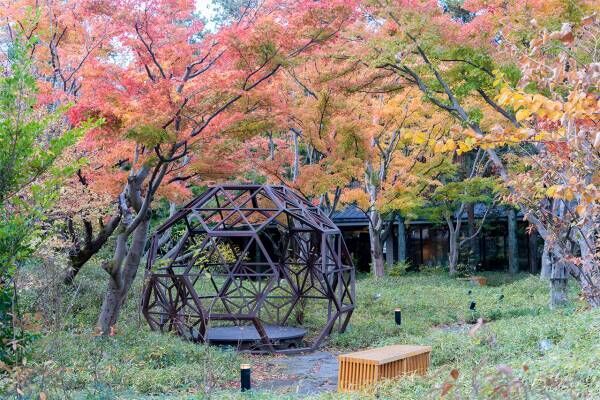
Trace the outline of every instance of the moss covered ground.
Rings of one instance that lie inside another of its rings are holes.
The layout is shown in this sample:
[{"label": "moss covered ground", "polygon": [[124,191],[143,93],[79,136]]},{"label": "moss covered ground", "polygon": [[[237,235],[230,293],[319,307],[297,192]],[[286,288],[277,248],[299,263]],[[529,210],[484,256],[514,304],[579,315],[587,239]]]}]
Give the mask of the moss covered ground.
[{"label": "moss covered ground", "polygon": [[[433,347],[430,373],[424,377],[411,377],[382,384],[360,393],[345,395],[324,392],[313,397],[321,399],[356,398],[413,399],[438,398],[444,393],[447,398],[580,398],[591,399],[600,398],[600,310],[590,310],[579,300],[576,288],[570,288],[571,305],[558,310],[547,308],[548,285],[537,277],[523,274],[513,277],[500,273],[487,274],[488,286],[474,286],[469,282],[448,277],[444,271],[433,269],[417,273],[377,280],[362,275],[357,281],[357,308],[346,333],[333,335],[327,344],[329,350],[337,352],[398,343],[425,344]],[[68,310],[55,327],[43,326],[20,378],[19,396],[7,378],[0,379],[4,397],[39,398],[41,392],[49,399],[193,399],[214,398],[251,399],[300,398],[292,393],[257,392],[240,394],[234,387],[240,363],[257,359],[218,348],[185,342],[172,335],[152,333],[138,314],[139,282],[132,292],[114,337],[97,337],[93,328],[104,285],[103,271],[90,268],[83,273],[69,295],[63,295],[59,301],[69,302]],[[393,309],[401,306],[404,324],[396,326],[393,321]],[[472,335],[468,332],[480,316],[486,323]],[[35,302],[33,291],[25,296],[25,301]],[[468,310],[471,301],[477,302],[475,311]],[[312,323],[309,312],[306,323]]]}]

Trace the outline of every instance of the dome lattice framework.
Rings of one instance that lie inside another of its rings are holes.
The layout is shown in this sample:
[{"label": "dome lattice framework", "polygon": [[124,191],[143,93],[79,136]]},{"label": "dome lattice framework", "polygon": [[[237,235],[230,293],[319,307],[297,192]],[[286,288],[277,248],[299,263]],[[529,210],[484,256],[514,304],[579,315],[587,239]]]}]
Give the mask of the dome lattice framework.
[{"label": "dome lattice framework", "polygon": [[282,186],[258,185],[219,185],[210,188],[202,195],[191,201],[159,227],[151,239],[142,302],[142,311],[152,330],[171,331],[193,341],[235,345],[240,348],[261,352],[315,350],[334,329],[345,331],[354,307],[355,270],[340,231],[320,209],[289,188]]}]

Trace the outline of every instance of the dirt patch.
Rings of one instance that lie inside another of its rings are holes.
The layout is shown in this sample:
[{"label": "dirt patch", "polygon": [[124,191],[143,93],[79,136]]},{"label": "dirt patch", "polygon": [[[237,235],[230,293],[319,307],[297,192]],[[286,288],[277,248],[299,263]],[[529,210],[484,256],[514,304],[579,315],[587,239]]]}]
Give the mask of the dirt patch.
[{"label": "dirt patch", "polygon": [[337,355],[326,351],[320,351],[312,353],[286,356],[282,355],[271,357],[257,357],[252,359],[252,381],[253,389],[257,391],[284,394],[298,394],[300,399],[307,395],[328,392],[333,392],[337,390],[337,384],[338,366]]},{"label": "dirt patch", "polygon": [[433,329],[451,333],[468,334],[469,330],[476,324],[463,321],[461,321],[451,324],[445,324],[434,326]]}]

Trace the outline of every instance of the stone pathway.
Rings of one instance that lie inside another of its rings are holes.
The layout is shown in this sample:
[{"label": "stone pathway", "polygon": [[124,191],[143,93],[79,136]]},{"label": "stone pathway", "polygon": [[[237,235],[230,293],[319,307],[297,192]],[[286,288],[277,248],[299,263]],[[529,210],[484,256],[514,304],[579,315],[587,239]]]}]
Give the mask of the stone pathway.
[{"label": "stone pathway", "polygon": [[325,351],[319,351],[314,353],[285,356],[281,356],[260,360],[256,359],[256,364],[260,364],[260,369],[268,373],[253,382],[257,390],[279,393],[298,394],[300,398],[305,395],[336,391],[337,386],[338,363],[336,354]]}]

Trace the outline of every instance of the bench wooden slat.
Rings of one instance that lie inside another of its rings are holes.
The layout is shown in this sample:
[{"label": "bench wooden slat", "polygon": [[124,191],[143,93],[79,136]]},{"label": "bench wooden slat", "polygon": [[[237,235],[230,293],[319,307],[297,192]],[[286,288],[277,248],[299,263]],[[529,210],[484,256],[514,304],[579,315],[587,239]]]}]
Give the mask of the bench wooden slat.
[{"label": "bench wooden slat", "polygon": [[408,374],[426,374],[429,365],[431,346],[403,345],[393,345],[379,348],[339,355],[338,391],[343,392],[360,389],[365,386],[375,383],[381,379],[392,378]]},{"label": "bench wooden slat", "polygon": [[346,354],[340,355],[339,358],[342,358],[363,361],[372,361],[375,365],[380,365],[417,355],[431,352],[431,346],[401,345],[392,345],[379,348],[372,349]]}]

